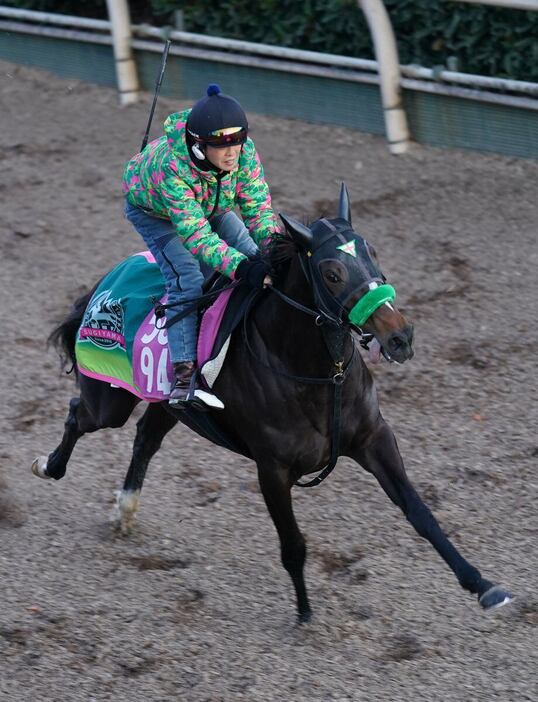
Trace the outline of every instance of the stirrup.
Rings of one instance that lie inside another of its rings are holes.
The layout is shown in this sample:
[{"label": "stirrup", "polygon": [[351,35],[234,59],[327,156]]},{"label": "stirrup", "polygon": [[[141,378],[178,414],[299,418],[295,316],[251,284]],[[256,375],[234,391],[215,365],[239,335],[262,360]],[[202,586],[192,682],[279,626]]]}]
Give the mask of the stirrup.
[{"label": "stirrup", "polygon": [[224,404],[217,396],[212,393],[202,389],[196,388],[193,393],[189,394],[187,402],[188,405],[192,406],[200,411],[207,411],[210,409],[216,409],[221,410],[225,408]]},{"label": "stirrup", "polygon": [[221,400],[215,395],[200,388],[196,388],[193,394],[192,390],[185,399],[169,399],[168,402],[170,406],[179,408],[188,406],[200,411],[208,411],[211,409],[216,409],[221,410],[225,407]]},{"label": "stirrup", "polygon": [[[185,392],[185,396],[182,398],[177,398],[169,397],[168,401],[171,406],[179,405],[184,404],[188,401],[188,398],[190,393],[189,389],[185,387],[186,388],[182,388]],[[172,388],[172,394],[175,389],[176,389],[174,385]]]}]

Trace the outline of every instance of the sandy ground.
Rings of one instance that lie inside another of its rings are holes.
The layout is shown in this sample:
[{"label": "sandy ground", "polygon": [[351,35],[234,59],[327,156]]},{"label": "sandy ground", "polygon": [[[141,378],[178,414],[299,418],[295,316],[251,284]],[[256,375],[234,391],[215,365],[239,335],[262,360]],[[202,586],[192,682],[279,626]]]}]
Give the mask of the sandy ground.
[{"label": "sandy ground", "polygon": [[[121,111],[114,92],[0,62],[1,110],[0,194],[3,356],[1,381],[0,476],[0,699],[8,701],[279,701],[536,701],[538,660],[536,410],[538,162],[415,146],[407,157],[391,158],[382,139],[351,131],[252,115],[253,136],[263,157],[276,209],[298,218],[334,213],[339,181],[348,182],[355,224],[373,243],[399,295],[399,305],[416,326],[416,357],[401,367],[384,364],[374,370],[384,413],[396,432],[409,474],[455,543],[485,575],[511,588],[518,596],[511,606],[488,615],[464,592],[430,546],[420,539],[367,473],[344,459],[329,480],[316,490],[296,491],[296,513],[309,545],[307,577],[315,617],[311,625],[298,627],[291,585],[280,563],[276,534],[257,488],[254,464],[202,440],[182,426],[171,432],[150,467],[135,533],[127,539],[116,536],[109,522],[114,493],[124,479],[134,434],[133,418],[122,430],[106,430],[81,439],[64,480],[44,482],[29,473],[34,456],[52,451],[60,439],[69,398],[76,393],[73,378],[60,373],[55,352],[46,349],[45,338],[76,296],[122,258],[142,247],[121,214],[120,176],[123,163],[137,150],[146,122],[149,102]],[[154,134],[166,115],[182,105],[162,99],[157,110]]]}]

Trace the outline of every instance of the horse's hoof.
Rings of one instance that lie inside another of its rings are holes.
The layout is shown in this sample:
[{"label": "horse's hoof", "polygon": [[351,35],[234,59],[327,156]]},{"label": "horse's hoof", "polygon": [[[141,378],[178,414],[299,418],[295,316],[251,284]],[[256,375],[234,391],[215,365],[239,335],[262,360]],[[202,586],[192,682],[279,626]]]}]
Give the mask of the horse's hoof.
[{"label": "horse's hoof", "polygon": [[493,610],[501,607],[509,603],[514,599],[514,595],[499,586],[493,586],[479,597],[479,604],[486,610]]},{"label": "horse's hoof", "polygon": [[111,521],[118,532],[123,536],[128,536],[133,530],[136,520],[136,514],[139,508],[140,496],[140,490],[119,490],[115,492],[116,501]]},{"label": "horse's hoof", "polygon": [[298,618],[299,624],[302,624],[310,622],[312,618],[312,611],[310,610],[305,612],[299,613]]},{"label": "horse's hoof", "polygon": [[46,472],[48,457],[40,456],[34,460],[31,467],[32,473],[36,476],[45,479],[50,479],[51,477]]}]

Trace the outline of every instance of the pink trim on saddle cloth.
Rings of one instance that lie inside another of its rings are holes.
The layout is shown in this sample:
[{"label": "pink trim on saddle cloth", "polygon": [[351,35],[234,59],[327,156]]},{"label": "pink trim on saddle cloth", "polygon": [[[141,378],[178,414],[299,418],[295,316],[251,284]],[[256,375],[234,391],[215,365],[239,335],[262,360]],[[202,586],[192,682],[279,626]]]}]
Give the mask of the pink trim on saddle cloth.
[{"label": "pink trim on saddle cloth", "polygon": [[128,383],[122,380],[104,375],[96,372],[90,371],[82,367],[77,363],[78,371],[85,376],[114,385],[130,392],[142,400],[150,401],[154,402],[159,400],[151,400],[144,396]]},{"label": "pink trim on saddle cloth", "polygon": [[200,328],[197,345],[197,356],[198,366],[202,367],[210,358],[219,329],[232,292],[233,290],[229,289],[222,292],[211,306],[203,315]]},{"label": "pink trim on saddle cloth", "polygon": [[147,251],[142,251],[138,252],[134,255],[144,256],[149,263],[156,263],[155,259],[152,253],[151,252],[146,250]]}]

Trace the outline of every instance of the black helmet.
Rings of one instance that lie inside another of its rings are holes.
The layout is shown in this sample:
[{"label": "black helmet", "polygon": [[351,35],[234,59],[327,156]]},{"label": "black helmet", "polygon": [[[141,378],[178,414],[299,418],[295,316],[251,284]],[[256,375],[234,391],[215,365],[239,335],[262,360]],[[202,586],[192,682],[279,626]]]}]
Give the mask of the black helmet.
[{"label": "black helmet", "polygon": [[207,89],[207,96],[199,100],[192,108],[187,121],[187,133],[194,143],[210,145],[217,148],[232,145],[242,144],[246,141],[248,130],[248,124],[246,116],[240,104],[233,98],[223,94],[217,84],[210,84]]}]

